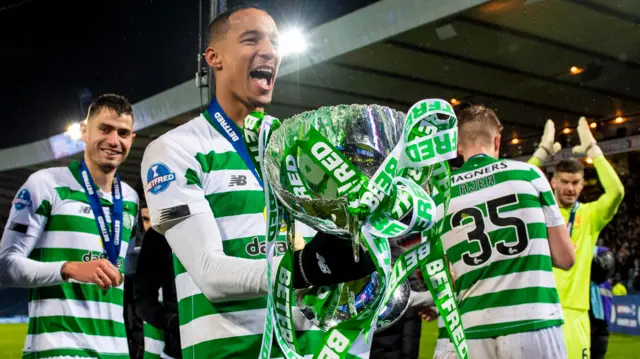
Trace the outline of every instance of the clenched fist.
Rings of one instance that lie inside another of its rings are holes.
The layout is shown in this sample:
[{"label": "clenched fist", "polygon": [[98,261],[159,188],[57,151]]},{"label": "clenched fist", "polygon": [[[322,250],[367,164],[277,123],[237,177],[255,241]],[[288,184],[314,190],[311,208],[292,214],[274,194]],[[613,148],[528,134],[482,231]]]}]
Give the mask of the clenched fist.
[{"label": "clenched fist", "polygon": [[123,278],[118,269],[106,259],[99,259],[86,262],[68,262],[63,265],[61,269],[61,273],[65,279],[71,278],[80,282],[87,283],[92,283],[96,284],[103,289],[106,289],[119,286],[122,282]]}]

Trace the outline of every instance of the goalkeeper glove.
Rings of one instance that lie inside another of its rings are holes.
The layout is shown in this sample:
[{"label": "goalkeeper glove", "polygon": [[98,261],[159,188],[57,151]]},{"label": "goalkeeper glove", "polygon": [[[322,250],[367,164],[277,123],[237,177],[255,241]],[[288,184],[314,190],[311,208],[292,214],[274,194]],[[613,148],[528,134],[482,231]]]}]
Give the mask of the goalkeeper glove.
[{"label": "goalkeeper glove", "polygon": [[552,156],[561,150],[561,144],[558,142],[554,142],[555,134],[555,129],[554,122],[549,119],[546,123],[544,128],[543,135],[541,139],[538,147],[536,151],[534,152],[533,157],[537,158],[542,164],[547,160],[549,156]]},{"label": "goalkeeper glove", "polygon": [[580,117],[578,126],[577,130],[580,141],[580,145],[573,147],[573,153],[578,154],[585,154],[589,157],[593,159],[603,154],[602,150],[597,146],[597,142],[592,134],[585,117]]},{"label": "goalkeeper glove", "polygon": [[310,242],[306,244],[302,250],[294,252],[294,269],[293,284],[294,288],[302,288],[310,286],[317,286],[337,284],[363,278],[377,270],[369,254],[360,248],[359,262],[354,261],[352,244],[350,240],[346,240],[326,233],[318,232]]}]

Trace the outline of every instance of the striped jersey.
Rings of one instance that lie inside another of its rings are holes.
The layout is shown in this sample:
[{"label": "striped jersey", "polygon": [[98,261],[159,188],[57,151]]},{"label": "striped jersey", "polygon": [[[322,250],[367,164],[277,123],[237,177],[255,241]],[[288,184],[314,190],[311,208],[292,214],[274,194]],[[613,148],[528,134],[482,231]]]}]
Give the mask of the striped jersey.
[{"label": "striped jersey", "polygon": [[[539,169],[526,163],[492,158],[485,155],[471,157],[460,169],[453,172],[451,178],[451,197],[448,210],[442,221],[442,242],[456,275],[455,289],[463,325],[468,339],[482,339],[535,330],[563,324],[563,318],[553,273],[546,227],[565,225],[547,180]],[[442,213],[442,194],[436,194],[434,199]]]},{"label": "striped jersey", "polygon": [[[153,227],[158,225],[173,210],[187,206],[191,215],[211,211],[216,221],[221,238],[212,237],[211,241],[222,240],[224,253],[228,256],[259,260],[265,260],[265,202],[263,190],[252,172],[228,140],[220,134],[203,114],[191,121],[168,132],[151,143],[145,151],[141,170]],[[175,280],[177,293],[182,353],[184,359],[233,358],[258,358],[266,315],[266,296],[254,299],[212,303],[203,294],[178,258],[174,255]],[[304,354],[312,354],[321,341],[324,333],[318,330],[309,330],[313,326],[295,310],[299,344]],[[283,357],[282,351],[274,344],[271,357]],[[284,251],[287,244],[283,241],[278,244],[278,250]]]},{"label": "striped jersey", "polygon": [[[143,329],[144,339],[144,354],[143,359],[171,359],[171,357],[164,353],[165,341],[164,330],[158,328],[144,321]],[[159,291],[159,302],[162,303],[162,287]]]},{"label": "striped jersey", "polygon": [[[28,331],[24,348],[23,359],[59,357],[129,358],[123,311],[123,285],[104,291],[96,285],[69,281],[61,284],[30,289],[28,306],[29,318]],[[17,231],[39,239],[29,255],[30,259],[41,262],[89,261],[106,257],[97,225],[82,184],[78,162],[72,162],[69,166],[45,169],[32,174],[20,190],[12,207],[6,231]],[[138,197],[135,191],[125,183],[121,182],[124,208],[123,221],[118,267],[122,273],[129,242],[136,222],[138,207]],[[108,224],[110,223],[111,195],[97,189]]]}]

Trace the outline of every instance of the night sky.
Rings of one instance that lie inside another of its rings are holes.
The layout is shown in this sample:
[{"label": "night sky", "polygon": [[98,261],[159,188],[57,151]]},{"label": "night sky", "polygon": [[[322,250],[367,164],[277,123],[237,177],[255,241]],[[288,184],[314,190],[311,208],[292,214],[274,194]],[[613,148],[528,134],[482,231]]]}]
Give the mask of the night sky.
[{"label": "night sky", "polygon": [[[98,0],[94,1],[66,0],[1,1],[0,11],[0,148],[10,147],[42,139],[63,132],[69,123],[81,120],[92,98],[106,92],[114,92],[124,95],[133,103],[194,78],[197,67],[198,37],[198,0]],[[374,2],[370,0],[266,0],[262,1],[227,1],[228,8],[247,3],[260,5],[271,13],[281,29],[290,24],[297,24],[309,29]],[[203,0],[204,12],[208,15],[208,1]],[[209,21],[205,17],[203,26]]]}]

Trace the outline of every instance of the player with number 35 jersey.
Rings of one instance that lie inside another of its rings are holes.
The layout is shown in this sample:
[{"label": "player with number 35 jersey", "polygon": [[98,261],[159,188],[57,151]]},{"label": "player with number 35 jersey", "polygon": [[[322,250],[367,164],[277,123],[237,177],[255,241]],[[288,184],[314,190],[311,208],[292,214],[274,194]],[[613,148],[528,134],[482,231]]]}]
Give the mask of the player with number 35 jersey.
[{"label": "player with number 35 jersey", "polygon": [[[450,202],[442,224],[442,240],[455,274],[455,291],[459,305],[462,323],[468,340],[469,359],[484,358],[554,359],[567,357],[561,329],[563,317],[552,269],[553,265],[566,270],[572,266],[575,257],[568,233],[548,181],[540,170],[528,163],[498,159],[500,140],[501,124],[493,111],[478,104],[463,110],[459,117],[460,142],[459,150],[465,161],[463,166],[452,173]],[[455,352],[449,343],[440,339],[435,358],[456,358]],[[437,193],[434,198],[441,214],[443,210],[443,193]]]}]

